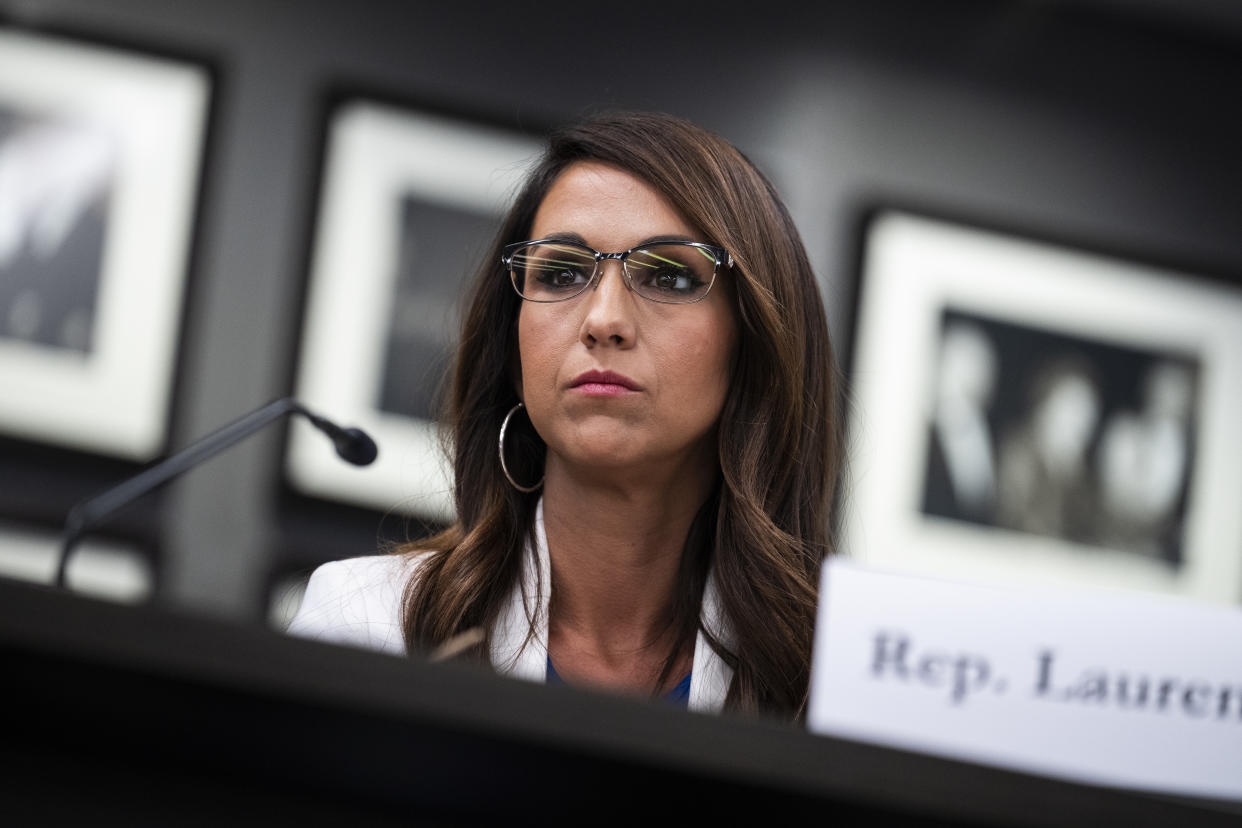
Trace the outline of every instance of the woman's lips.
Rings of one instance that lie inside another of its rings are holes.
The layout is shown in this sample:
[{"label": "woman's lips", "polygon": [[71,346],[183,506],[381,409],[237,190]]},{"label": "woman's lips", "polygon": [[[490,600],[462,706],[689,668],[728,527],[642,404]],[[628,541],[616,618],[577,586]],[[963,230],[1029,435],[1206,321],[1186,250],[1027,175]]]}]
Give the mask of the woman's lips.
[{"label": "woman's lips", "polygon": [[618,396],[641,391],[641,386],[623,375],[610,371],[598,371],[592,370],[579,375],[571,382],[570,387],[577,392],[590,396]]}]

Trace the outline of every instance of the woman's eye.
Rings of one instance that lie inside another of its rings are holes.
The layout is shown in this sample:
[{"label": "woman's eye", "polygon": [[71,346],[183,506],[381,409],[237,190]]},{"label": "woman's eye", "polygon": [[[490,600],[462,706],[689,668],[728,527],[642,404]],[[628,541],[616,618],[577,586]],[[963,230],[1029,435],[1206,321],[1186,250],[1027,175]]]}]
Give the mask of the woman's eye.
[{"label": "woman's eye", "polygon": [[581,270],[573,268],[557,268],[540,272],[537,277],[538,281],[546,286],[554,288],[566,288],[580,285],[584,283],[586,276]]},{"label": "woman's eye", "polygon": [[653,273],[648,282],[658,290],[665,292],[685,292],[693,289],[699,283],[689,269],[666,267]]}]

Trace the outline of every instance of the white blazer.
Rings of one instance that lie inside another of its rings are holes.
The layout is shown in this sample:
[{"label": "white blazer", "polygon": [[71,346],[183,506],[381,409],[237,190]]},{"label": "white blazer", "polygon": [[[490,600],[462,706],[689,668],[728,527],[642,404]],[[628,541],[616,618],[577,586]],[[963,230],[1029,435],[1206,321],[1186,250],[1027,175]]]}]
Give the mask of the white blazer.
[{"label": "white blazer", "polygon": [[[401,629],[402,597],[408,579],[415,576],[421,559],[395,555],[351,558],[322,565],[312,573],[300,609],[288,628],[289,634],[401,655],[407,653]],[[498,673],[537,682],[546,682],[550,569],[541,498],[536,510],[534,544],[528,544],[523,558],[521,578],[511,592],[491,632],[490,661]],[[695,644],[688,707],[693,710],[717,712],[722,708],[732,676],[732,669],[717,655],[700,630]],[[709,571],[702,602],[701,615],[702,624],[728,647],[733,637],[719,604],[713,573]]]}]

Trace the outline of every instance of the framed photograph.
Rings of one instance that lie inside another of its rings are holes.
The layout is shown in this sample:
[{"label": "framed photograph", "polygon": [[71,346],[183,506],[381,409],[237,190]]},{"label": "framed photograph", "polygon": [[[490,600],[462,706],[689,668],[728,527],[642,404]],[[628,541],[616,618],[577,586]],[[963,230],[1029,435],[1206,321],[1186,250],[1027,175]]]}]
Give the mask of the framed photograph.
[{"label": "framed photograph", "polygon": [[0,430],[14,436],[137,461],[155,457],[166,445],[168,413],[210,96],[210,72],[195,64],[0,28],[0,384]]},{"label": "framed photograph", "polygon": [[[119,602],[136,604],[148,601],[154,591],[155,577],[149,554],[133,545],[100,539],[86,539],[74,550],[65,574],[66,587],[74,592]],[[62,534],[47,528],[8,520],[0,522],[0,577],[50,585],[54,583],[61,550]]]},{"label": "framed photograph", "polygon": [[435,520],[452,520],[451,479],[434,420],[434,403],[454,345],[459,299],[497,231],[501,215],[543,145],[532,137],[466,120],[354,98],[335,107],[330,120],[302,338],[294,394],[300,401],[332,418],[367,430],[381,447],[376,463],[361,469],[341,463],[330,446],[306,424],[295,421],[290,430],[286,469],[292,486],[306,494],[384,511],[396,511]]},{"label": "framed photograph", "polygon": [[1231,603],[1242,602],[1242,437],[1236,425],[1242,406],[1242,287],[1067,247],[896,211],[876,213],[865,229],[849,411],[849,475],[842,512],[842,550],[863,562],[926,574],[1130,588]]}]

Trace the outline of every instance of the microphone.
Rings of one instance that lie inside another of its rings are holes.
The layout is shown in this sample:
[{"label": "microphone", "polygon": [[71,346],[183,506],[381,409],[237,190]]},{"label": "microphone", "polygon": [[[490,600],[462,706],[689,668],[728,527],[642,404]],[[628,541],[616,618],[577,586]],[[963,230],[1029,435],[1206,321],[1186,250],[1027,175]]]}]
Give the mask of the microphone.
[{"label": "microphone", "polygon": [[126,505],[176,476],[180,475],[280,418],[290,414],[300,414],[331,439],[339,456],[353,465],[364,466],[374,461],[378,454],[378,447],[372,438],[358,428],[343,428],[312,412],[292,398],[286,397],[275,401],[232,422],[110,489],[74,505],[67,515],[59,560],[54,582],[59,589],[64,587],[68,561],[74,546],[87,530]]},{"label": "microphone", "polygon": [[371,437],[358,428],[343,428],[300,407],[299,413],[306,415],[310,422],[330,437],[339,456],[353,465],[366,466],[373,462],[378,454],[378,447]]}]

